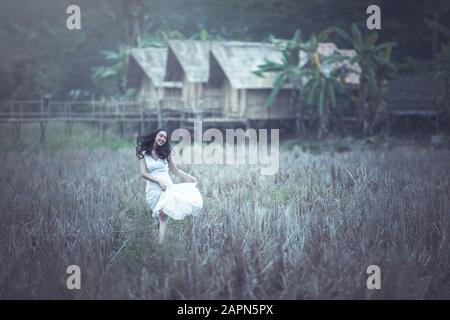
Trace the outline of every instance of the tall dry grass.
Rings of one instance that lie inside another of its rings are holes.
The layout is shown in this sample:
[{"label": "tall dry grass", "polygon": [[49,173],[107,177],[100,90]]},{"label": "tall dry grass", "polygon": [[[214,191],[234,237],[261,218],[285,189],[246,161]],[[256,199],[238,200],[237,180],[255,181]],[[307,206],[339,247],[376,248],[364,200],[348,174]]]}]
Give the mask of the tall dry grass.
[{"label": "tall dry grass", "polygon": [[[170,221],[166,243],[161,248],[157,244],[157,230],[144,199],[144,180],[140,178],[138,162],[132,149],[109,150],[104,149],[45,152],[10,151],[1,153],[0,248],[0,298],[72,299],[76,298],[99,299],[105,298],[146,299],[378,299],[413,299],[450,298],[450,151],[401,147],[390,150],[369,150],[313,155],[295,147],[282,150],[280,172],[274,176],[262,176],[257,166],[180,166],[199,178],[205,206],[200,216],[182,221]],[[81,290],[67,290],[66,285],[66,267],[72,263],[81,267]],[[366,286],[366,267],[373,264],[381,267],[381,290],[368,290]]]}]

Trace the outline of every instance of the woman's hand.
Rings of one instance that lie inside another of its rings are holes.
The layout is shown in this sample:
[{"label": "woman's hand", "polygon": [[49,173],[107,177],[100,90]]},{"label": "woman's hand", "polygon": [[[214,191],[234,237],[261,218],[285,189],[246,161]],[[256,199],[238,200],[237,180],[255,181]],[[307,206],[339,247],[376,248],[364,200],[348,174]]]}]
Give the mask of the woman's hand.
[{"label": "woman's hand", "polygon": [[192,183],[198,183],[198,182],[197,178],[193,177],[194,176],[189,177],[192,179],[190,179]]},{"label": "woman's hand", "polygon": [[168,188],[167,187],[164,183],[165,182],[159,181],[158,182],[158,183],[163,191],[164,191]]},{"label": "woman's hand", "polygon": [[171,156],[168,158],[169,164],[169,168],[172,173],[180,177],[183,181],[188,182],[194,183],[198,183],[198,180],[194,177],[186,173],[182,170],[177,167],[172,157]]}]

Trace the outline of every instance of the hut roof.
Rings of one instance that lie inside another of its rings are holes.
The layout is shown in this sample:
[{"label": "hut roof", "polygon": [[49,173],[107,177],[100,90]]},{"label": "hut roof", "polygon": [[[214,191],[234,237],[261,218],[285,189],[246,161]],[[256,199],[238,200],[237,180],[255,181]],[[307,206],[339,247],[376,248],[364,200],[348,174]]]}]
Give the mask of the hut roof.
[{"label": "hut roof", "polygon": [[173,53],[184,72],[189,82],[207,82],[209,74],[209,51],[211,45],[209,41],[181,40],[173,40],[169,42],[169,48]]},{"label": "hut roof", "polygon": [[166,68],[167,58],[167,48],[140,48],[138,49],[132,49],[130,53],[130,59],[134,60],[135,64],[130,63],[130,65],[127,76],[127,84],[133,82],[133,75],[139,72],[143,72],[153,83],[157,87],[181,87],[181,83],[164,81],[164,77]]},{"label": "hut roof", "polygon": [[386,100],[391,109],[415,111],[413,110],[422,110],[433,109],[437,107],[437,100],[445,94],[445,85],[443,81],[436,79],[433,73],[424,73],[426,74],[408,75],[398,75],[387,83]]},{"label": "hut roof", "polygon": [[[266,59],[277,62],[282,62],[282,54],[275,45],[266,43],[233,41],[217,42],[186,40],[171,40],[168,48],[152,48],[132,49],[130,56],[131,61],[127,76],[127,86],[132,83],[136,84],[140,72],[147,77],[158,87],[181,87],[181,80],[179,72],[183,72],[189,82],[207,82],[210,77],[210,53],[216,60],[234,88],[259,89],[272,89],[277,73],[267,73],[261,78],[252,72],[257,70],[259,65],[263,64]],[[334,43],[319,43],[319,53],[325,56],[338,52],[349,57],[357,53],[353,50],[339,50]],[[350,73],[346,78],[346,82],[357,84],[359,80],[359,75]],[[171,72],[171,67],[168,63],[168,59],[176,59],[175,63],[180,71],[175,73]],[[359,71],[359,65],[346,66],[352,70]],[[306,63],[304,57],[300,53],[300,65]],[[335,64],[339,67],[348,63]]]},{"label": "hut roof", "polygon": [[[272,44],[248,42],[229,41],[231,42],[215,43],[211,45],[211,53],[224,72],[230,82],[232,87],[239,89],[267,89],[272,88],[276,77],[276,73],[265,73],[263,77],[256,76],[253,72],[257,70],[259,65],[263,64],[266,59],[276,62],[282,63],[282,54],[276,46]],[[320,43],[318,49],[321,55],[328,56],[336,52],[340,53],[347,56],[352,56],[357,53],[353,50],[339,50],[334,43]],[[359,75],[350,73],[346,77],[346,83],[359,84]],[[333,67],[340,67],[345,64],[349,69],[359,72],[359,68],[358,64],[350,65],[347,62],[335,63]],[[306,63],[305,55],[302,51],[300,54],[300,67]]]},{"label": "hut roof", "polygon": [[252,72],[258,70],[258,66],[264,63],[266,59],[273,61],[280,62],[282,57],[281,52],[274,45],[262,43],[230,41],[231,42],[217,43],[212,46],[211,51],[212,55],[216,60],[229,80],[232,87],[239,89],[243,88],[250,89],[255,89],[272,88],[277,73],[267,73],[261,78]]}]

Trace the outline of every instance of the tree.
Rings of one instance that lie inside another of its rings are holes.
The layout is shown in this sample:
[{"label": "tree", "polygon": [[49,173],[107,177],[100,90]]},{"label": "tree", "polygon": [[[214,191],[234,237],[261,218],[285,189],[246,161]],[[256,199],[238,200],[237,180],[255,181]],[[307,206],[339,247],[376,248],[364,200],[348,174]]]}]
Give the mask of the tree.
[{"label": "tree", "polygon": [[[336,109],[336,92],[344,92],[345,77],[342,73],[351,72],[335,67],[336,63],[348,60],[348,57],[343,56],[338,53],[335,53],[329,56],[322,56],[319,52],[319,43],[313,34],[309,42],[309,46],[305,48],[308,55],[308,61],[305,65],[301,67],[302,83],[303,91],[306,96],[306,102],[308,106],[316,106],[320,122],[318,137],[321,138],[329,132],[331,109]],[[319,38],[324,40],[327,34],[323,34]]]},{"label": "tree", "polygon": [[[308,41],[302,41],[300,32],[298,29],[292,39],[288,40],[275,39],[272,41],[280,47],[282,54],[282,63],[266,60],[264,64],[260,66],[256,74],[261,76],[267,72],[276,72],[277,76],[274,82],[272,91],[266,103],[266,106],[272,106],[280,90],[287,85],[293,88],[292,93],[291,105],[297,106],[296,123],[297,133],[304,130],[304,115],[305,111],[300,101],[299,96],[301,92],[307,97],[306,101],[307,105],[317,107],[317,111],[320,122],[319,133],[320,138],[324,136],[328,131],[330,123],[330,108],[336,108],[336,90],[343,91],[343,84],[338,80],[341,70],[333,69],[333,65],[337,62],[349,59],[339,55],[332,55],[328,57],[322,57],[319,52],[319,41],[323,41],[326,37],[326,33],[322,33],[317,37],[313,34]],[[307,58],[304,64],[300,63],[301,52],[305,53]]]},{"label": "tree", "polygon": [[298,98],[300,89],[301,81],[299,66],[299,59],[301,47],[304,45],[301,38],[301,31],[297,29],[292,39],[288,40],[277,39],[271,36],[271,42],[279,47],[282,54],[281,63],[272,61],[265,59],[265,63],[259,66],[257,71],[253,72],[260,77],[265,73],[275,72],[277,75],[273,85],[273,89],[264,107],[271,107],[274,103],[281,89],[287,86],[293,88],[290,100],[290,106],[297,106],[296,121],[296,128],[297,134],[305,131],[302,108]]},{"label": "tree", "polygon": [[[351,35],[337,27],[331,27],[324,31],[329,35],[335,33],[349,43],[356,52],[356,56],[349,60],[350,63],[358,63],[361,69],[360,80],[358,91],[358,101],[357,105],[359,124],[362,128],[363,133],[369,133],[373,127],[373,122],[370,120],[379,118],[374,116],[378,112],[381,102],[384,81],[390,78],[396,71],[396,67],[391,60],[391,52],[393,47],[397,45],[395,42],[388,42],[380,44],[376,43],[378,39],[378,33],[375,32],[364,38],[356,23],[351,24]],[[374,104],[370,100],[375,97],[379,102]],[[369,107],[375,105],[376,109],[374,110]]]}]

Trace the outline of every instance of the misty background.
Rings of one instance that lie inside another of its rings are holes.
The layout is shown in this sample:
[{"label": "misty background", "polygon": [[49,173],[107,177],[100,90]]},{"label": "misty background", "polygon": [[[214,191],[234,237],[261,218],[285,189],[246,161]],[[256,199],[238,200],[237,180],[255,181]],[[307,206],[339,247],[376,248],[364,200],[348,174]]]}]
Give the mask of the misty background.
[{"label": "misty background", "polygon": [[[18,0],[14,1],[0,0],[0,19],[1,23],[0,36],[0,100],[27,99],[40,99],[43,94],[51,94],[53,99],[93,98],[125,95],[123,76],[120,71],[125,69],[126,60],[119,53],[117,61],[108,58],[107,52],[120,53],[120,48],[129,47],[164,46],[167,39],[214,39],[256,41],[266,41],[270,35],[281,38],[291,38],[296,29],[300,29],[305,35],[322,30],[332,25],[348,30],[352,22],[356,22],[362,30],[369,32],[365,26],[367,17],[366,9],[371,3],[381,6],[381,20],[380,41],[396,41],[399,45],[393,50],[393,60],[398,64],[401,73],[425,72],[431,69],[433,57],[438,53],[443,35],[426,24],[425,18],[449,27],[450,15],[450,3],[446,1],[405,1],[399,0],[379,1],[349,0],[343,1],[321,0],[226,0],[98,0],[94,1],[58,0]],[[66,8],[73,3],[81,8],[81,30],[67,30],[66,25]],[[112,64],[118,73],[108,77],[95,77],[95,69]],[[332,41],[342,48],[349,46],[337,37]]]}]

